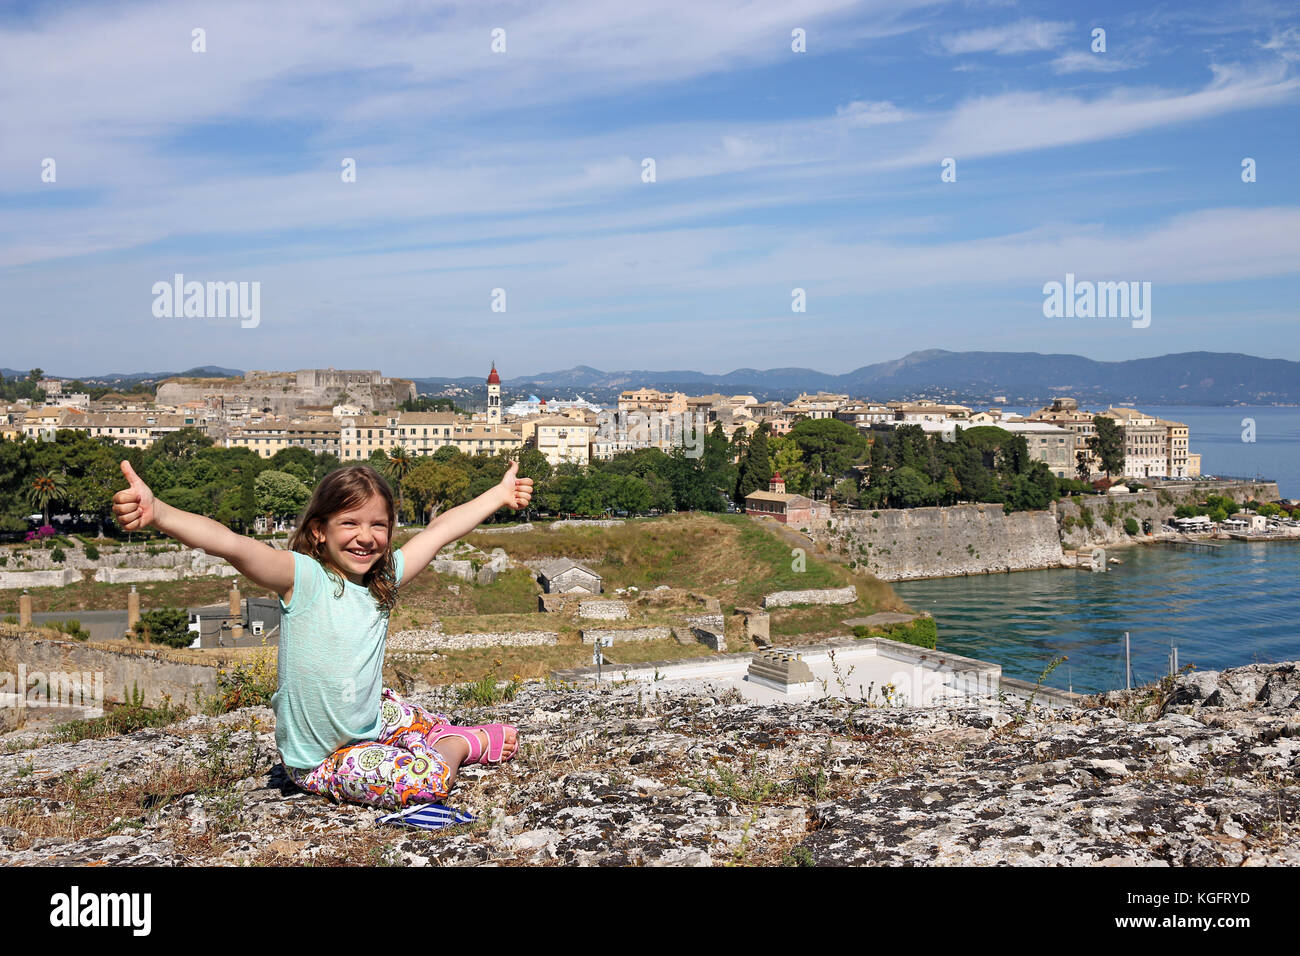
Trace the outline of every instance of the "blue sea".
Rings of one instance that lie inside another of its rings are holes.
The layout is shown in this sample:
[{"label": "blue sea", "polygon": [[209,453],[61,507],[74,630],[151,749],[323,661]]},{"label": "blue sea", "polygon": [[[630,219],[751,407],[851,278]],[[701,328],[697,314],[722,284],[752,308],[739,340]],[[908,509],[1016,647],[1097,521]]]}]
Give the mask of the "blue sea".
[{"label": "blue sea", "polygon": [[[1178,551],[1153,544],[1110,551],[1124,563],[1103,574],[1061,569],[895,583],[893,588],[914,608],[931,612],[937,620],[940,648],[1001,664],[1007,675],[1035,682],[1054,658],[1067,656],[1044,683],[1088,693],[1125,686],[1124,633],[1128,632],[1135,681],[1151,681],[1168,672],[1171,645],[1177,645],[1179,665],[1193,664],[1199,669],[1220,669],[1253,663],[1300,659],[1300,542],[1225,542],[1218,552]],[[1203,473],[1277,480],[1282,497],[1300,497],[1300,408],[1228,408],[1139,406],[1141,411],[1189,424],[1192,452],[1201,452]],[[1254,441],[1242,441],[1243,419],[1254,420]]]}]

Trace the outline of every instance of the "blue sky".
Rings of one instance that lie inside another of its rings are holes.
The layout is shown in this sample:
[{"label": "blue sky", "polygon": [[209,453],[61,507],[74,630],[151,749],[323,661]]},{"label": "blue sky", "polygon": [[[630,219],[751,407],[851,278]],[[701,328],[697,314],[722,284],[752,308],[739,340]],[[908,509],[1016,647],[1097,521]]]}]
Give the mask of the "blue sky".
[{"label": "blue sky", "polygon": [[[836,373],[924,348],[1067,352],[1114,360],[1201,349],[1300,359],[1300,21],[1293,4],[910,2],[412,3],[0,3],[0,300],[6,337],[0,365],[72,374],[224,365],[242,368],[371,367],[406,376],[478,374],[494,359],[506,377],[569,367],[727,370],[802,365]],[[1043,283],[1079,279],[1152,283],[1151,325],[1140,329],[1124,318],[1045,319]],[[190,281],[260,282],[260,322],[252,329],[231,318],[155,318],[153,284],[179,273]],[[943,159],[956,160],[956,181],[940,181]],[[356,182],[341,181],[343,159],[356,160]],[[806,312],[791,311],[792,289],[805,290]],[[1256,182],[1242,182],[1243,158],[1256,161]],[[505,289],[506,312],[492,311],[493,289]],[[642,182],[643,159],[655,160],[655,182]],[[44,159],[55,160],[55,182],[41,181]],[[792,51],[793,30],[805,31],[806,52]],[[194,28],[205,30],[205,53],[192,50]],[[1105,52],[1092,51],[1094,28],[1105,30]],[[505,52],[492,51],[493,29],[504,29]]]}]

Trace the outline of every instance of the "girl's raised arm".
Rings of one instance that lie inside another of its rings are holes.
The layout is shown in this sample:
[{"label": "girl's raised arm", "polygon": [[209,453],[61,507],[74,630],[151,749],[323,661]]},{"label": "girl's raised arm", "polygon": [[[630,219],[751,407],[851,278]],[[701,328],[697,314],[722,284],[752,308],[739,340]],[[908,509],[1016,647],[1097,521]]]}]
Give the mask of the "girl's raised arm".
[{"label": "girl's raised arm", "polygon": [[216,521],[172,507],[157,499],[149,488],[136,474],[128,461],[121,461],[121,468],[129,486],[113,496],[113,510],[120,526],[128,532],[153,527],[186,545],[226,559],[241,573],[254,582],[281,595],[287,602],[293,587],[295,563],[293,553],[276,549],[262,542],[236,533]]}]

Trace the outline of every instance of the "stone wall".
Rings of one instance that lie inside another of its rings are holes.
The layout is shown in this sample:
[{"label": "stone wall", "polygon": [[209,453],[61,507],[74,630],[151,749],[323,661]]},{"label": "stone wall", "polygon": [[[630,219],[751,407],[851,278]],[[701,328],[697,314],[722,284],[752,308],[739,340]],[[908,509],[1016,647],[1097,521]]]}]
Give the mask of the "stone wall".
[{"label": "stone wall", "polygon": [[830,529],[814,529],[814,538],[858,563],[881,580],[890,581],[1061,566],[1062,550],[1056,516],[1048,511],[1004,513],[1001,504],[975,504],[958,506],[870,511],[864,510],[836,511]]},{"label": "stone wall", "polygon": [[627,602],[614,600],[604,600],[602,601],[584,601],[579,606],[579,617],[584,618],[603,620],[625,620],[630,616]]},{"label": "stone wall", "polygon": [[0,571],[0,589],[11,589],[56,586],[61,586],[82,580],[82,571],[71,568],[56,570],[22,571]]},{"label": "stone wall", "polygon": [[[1133,517],[1141,527],[1143,519],[1150,520],[1153,532],[1159,530],[1163,521],[1171,517],[1178,505],[1199,503],[1209,494],[1225,496],[1240,503],[1254,499],[1262,502],[1279,499],[1279,493],[1275,483],[1179,482],[1135,492],[1102,496],[1098,495],[1076,496],[1057,503],[1056,510],[1063,547],[1074,549],[1123,544],[1133,541],[1124,528],[1124,518]],[[1081,518],[1081,509],[1086,509],[1092,514],[1092,527],[1088,527]]]},{"label": "stone wall", "polygon": [[583,629],[580,633],[582,643],[591,644],[598,640],[604,640],[607,636],[616,644],[636,641],[667,640],[673,638],[672,629],[666,626],[647,627],[624,629]]},{"label": "stone wall", "polygon": [[563,519],[551,523],[550,527],[554,528],[573,527],[610,527],[619,526],[625,523],[625,519]]},{"label": "stone wall", "polygon": [[1093,514],[1092,530],[1081,524],[1075,498],[1053,504],[1050,510],[1005,514],[999,504],[977,504],[948,507],[883,510],[839,510],[834,513],[831,529],[814,529],[812,537],[886,581],[1056,567],[1063,564],[1063,547],[1073,549],[1112,545],[1132,540],[1124,530],[1123,518],[1150,519],[1155,531],[1163,518],[1171,516],[1178,504],[1193,503],[1211,493],[1229,496],[1238,502],[1278,500],[1277,484],[1269,482],[1211,482],[1187,481],[1120,495],[1080,496],[1078,500]]},{"label": "stone wall", "polygon": [[7,552],[15,569],[29,570],[73,568],[84,569],[117,568],[183,568],[202,573],[222,573],[218,571],[200,572],[204,568],[226,565],[224,559],[198,550],[164,544],[161,550],[150,553],[147,545],[116,545],[110,538],[96,545],[101,556],[93,560],[86,557],[83,542],[72,536],[73,546],[61,548],[65,554],[64,562],[54,562],[51,556],[53,549],[36,548],[14,549]]},{"label": "stone wall", "polygon": [[164,568],[100,568],[94,573],[93,580],[109,584],[172,581],[190,578],[210,576],[235,577],[240,573],[232,566],[223,562],[219,564],[207,564],[197,569],[186,567]]},{"label": "stone wall", "polygon": [[763,608],[787,607],[799,604],[816,604],[833,605],[854,603],[857,599],[855,587],[851,585],[845,588],[833,589],[816,589],[774,592],[763,597]]},{"label": "stone wall", "polygon": [[[1156,491],[1145,490],[1134,493],[1100,496],[1078,496],[1058,502],[1055,507],[1063,547],[1070,549],[1088,549],[1126,543],[1136,540],[1125,531],[1124,518],[1133,518],[1139,524],[1139,538],[1145,537],[1140,530],[1143,520],[1149,520],[1153,531],[1159,531],[1163,519],[1173,514],[1175,504],[1161,504]],[[1091,515],[1091,528],[1081,517],[1085,510]]]},{"label": "stone wall", "polygon": [[529,632],[443,634],[439,628],[400,631],[389,636],[386,647],[390,650],[461,650],[473,648],[504,646],[550,646],[558,643],[558,633],[541,631]]},{"label": "stone wall", "polygon": [[0,633],[0,658],[24,664],[28,672],[103,673],[103,690],[106,701],[122,702],[124,690],[129,694],[138,688],[146,706],[162,705],[164,695],[169,695],[174,703],[192,707],[196,687],[207,697],[217,693],[217,666],[169,660],[165,651],[149,648],[125,647],[120,650],[108,650],[72,641],[49,639],[29,630],[6,626]]}]

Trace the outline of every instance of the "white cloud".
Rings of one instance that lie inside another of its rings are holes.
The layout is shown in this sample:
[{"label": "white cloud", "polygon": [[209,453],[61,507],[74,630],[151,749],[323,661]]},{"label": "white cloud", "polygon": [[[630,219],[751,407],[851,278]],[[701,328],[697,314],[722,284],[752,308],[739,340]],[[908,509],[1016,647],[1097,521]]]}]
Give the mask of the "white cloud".
[{"label": "white cloud", "polygon": [[941,37],[939,42],[949,54],[982,53],[986,52],[1007,55],[1053,49],[1061,43],[1073,24],[1068,22],[1023,19],[1017,22],[996,27],[982,28]]},{"label": "white cloud", "polygon": [[992,156],[1116,138],[1216,116],[1295,100],[1300,93],[1300,81],[1279,66],[1253,71],[1234,66],[1215,66],[1213,79],[1201,90],[1188,93],[1120,88],[1091,99],[1051,92],[1017,92],[970,99],[942,117],[926,143],[915,149],[905,149],[879,162],[882,169],[937,162],[940,157]]},{"label": "white cloud", "polygon": [[1060,74],[1083,72],[1118,72],[1136,68],[1138,64],[1111,53],[1095,53],[1075,50],[1058,56],[1051,65],[1054,72]]},{"label": "white cloud", "polygon": [[854,101],[844,106],[837,107],[836,116],[844,120],[847,125],[853,127],[861,127],[899,122],[912,118],[912,114],[898,108],[890,101]]}]

